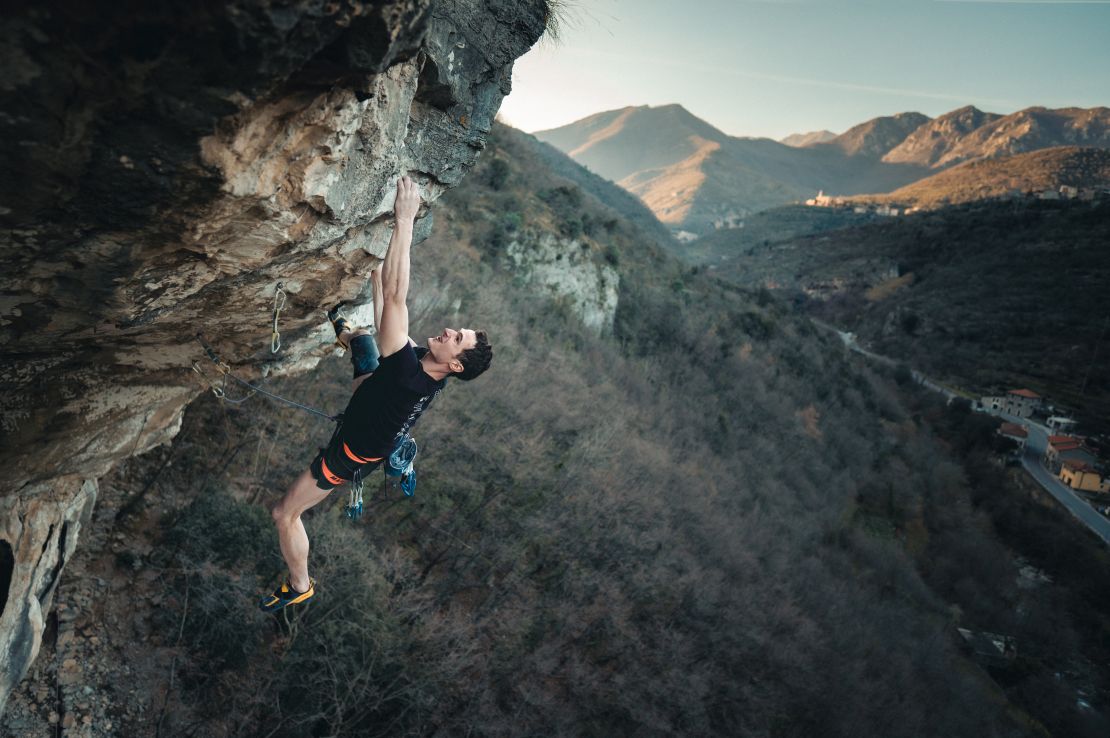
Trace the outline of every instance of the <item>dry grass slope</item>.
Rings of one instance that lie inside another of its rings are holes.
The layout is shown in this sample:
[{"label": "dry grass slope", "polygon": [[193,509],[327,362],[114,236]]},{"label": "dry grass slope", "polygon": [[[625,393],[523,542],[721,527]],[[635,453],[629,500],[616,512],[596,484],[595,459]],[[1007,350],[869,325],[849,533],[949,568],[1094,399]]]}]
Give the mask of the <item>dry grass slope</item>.
[{"label": "dry grass slope", "polygon": [[1080,187],[1110,186],[1110,149],[1057,147],[996,159],[987,159],[969,162],[944,171],[885,195],[855,199],[931,208],[949,204],[956,204],[1028,194],[1065,185]]}]

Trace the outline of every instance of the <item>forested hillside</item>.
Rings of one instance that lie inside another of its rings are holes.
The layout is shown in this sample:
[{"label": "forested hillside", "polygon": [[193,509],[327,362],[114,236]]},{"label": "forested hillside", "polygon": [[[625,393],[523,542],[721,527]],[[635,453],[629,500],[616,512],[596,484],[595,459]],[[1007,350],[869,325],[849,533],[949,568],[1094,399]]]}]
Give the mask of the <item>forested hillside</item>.
[{"label": "forested hillside", "polygon": [[[822,208],[768,210],[763,230],[722,232],[693,243],[691,254],[715,266],[722,277],[747,286],[767,285],[795,298],[805,311],[859,336],[868,347],[945,381],[980,393],[1026,386],[1077,412],[1092,428],[1105,431],[1110,412],[1110,375],[1105,370],[1108,346],[1099,342],[1110,312],[1110,202],[1017,202],[968,204],[896,219],[800,212]],[[807,227],[811,233],[794,235]]]},{"label": "forested hillside", "polygon": [[[465,184],[442,198],[431,239],[414,248],[414,337],[461,325],[490,330],[495,354],[491,371],[471,384],[452,382],[418,427],[420,485],[413,499],[376,491],[380,476],[370,478],[367,516],[357,524],[343,518],[344,491],[306,516],[318,593],[313,604],[285,618],[262,616],[253,603],[283,570],[266,506],[273,503],[331,433],[327,423],[256,397],[240,405],[196,401],[173,445],[124,464],[106,480],[86,557],[66,570],[58,600],[89,603],[75,622],[79,635],[47,644],[9,718],[35,727],[36,685],[54,679],[68,662],[118,690],[118,711],[89,706],[126,735],[843,736],[1104,736],[1107,613],[1105,552],[1078,536],[1066,554],[1015,550],[1031,520],[1051,528],[1060,518],[1031,502],[1003,471],[973,475],[995,452],[989,431],[851,360],[836,340],[763,290],[739,288],[675,260],[653,238],[541,162],[532,138],[500,126]],[[543,285],[514,257],[520,244],[542,242],[566,249],[555,261],[617,271],[619,301],[609,329],[588,329],[579,318],[580,295]],[[334,412],[346,402],[349,365],[335,357],[306,377],[273,382],[270,389]],[[995,668],[976,661],[961,646],[956,626],[1019,635],[1021,661]],[[1079,558],[1095,587],[1074,590],[1039,583],[1017,586],[1024,555],[1054,578]],[[1008,493],[1010,529],[1000,528],[989,503]],[[1079,684],[1092,708],[1076,708]]]}]

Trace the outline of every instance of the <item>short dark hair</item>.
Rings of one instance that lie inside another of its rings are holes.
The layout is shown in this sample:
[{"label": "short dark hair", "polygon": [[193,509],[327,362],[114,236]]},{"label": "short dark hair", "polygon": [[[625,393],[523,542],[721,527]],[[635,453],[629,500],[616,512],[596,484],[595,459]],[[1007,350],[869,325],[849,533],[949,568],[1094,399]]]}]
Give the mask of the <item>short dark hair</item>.
[{"label": "short dark hair", "polygon": [[453,374],[458,378],[465,381],[472,380],[484,372],[490,365],[493,353],[486,331],[476,331],[476,345],[472,348],[466,350],[457,358],[463,366],[463,370]]}]

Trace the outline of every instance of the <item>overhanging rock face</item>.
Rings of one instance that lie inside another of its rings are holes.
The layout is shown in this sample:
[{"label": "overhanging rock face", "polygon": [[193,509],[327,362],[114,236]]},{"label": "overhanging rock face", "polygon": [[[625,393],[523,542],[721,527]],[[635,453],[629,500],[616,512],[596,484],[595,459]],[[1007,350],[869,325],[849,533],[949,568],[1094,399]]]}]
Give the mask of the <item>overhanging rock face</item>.
[{"label": "overhanging rock face", "polygon": [[[198,331],[243,375],[311,368],[327,342],[321,307],[366,293],[366,277],[389,243],[395,180],[404,173],[416,178],[427,203],[458,183],[476,160],[510,80],[512,63],[540,37],[547,13],[544,0],[416,0],[409,2],[235,2],[193,5],[146,0],[139,2],[41,2],[0,22],[0,172],[0,455],[0,585],[6,585],[0,622],[0,705],[34,658],[58,575],[95,498],[95,480],[120,459],[166,441],[176,433],[184,406],[203,389],[191,367],[200,354]],[[268,327],[279,282],[288,297],[281,316],[282,349],[272,354]]]}]

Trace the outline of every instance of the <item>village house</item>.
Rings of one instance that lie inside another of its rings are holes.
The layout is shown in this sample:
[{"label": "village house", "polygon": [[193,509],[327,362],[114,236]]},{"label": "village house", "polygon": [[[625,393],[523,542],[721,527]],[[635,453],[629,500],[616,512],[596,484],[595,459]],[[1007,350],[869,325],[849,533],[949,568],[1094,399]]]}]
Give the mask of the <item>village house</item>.
[{"label": "village house", "polygon": [[847,204],[845,198],[840,196],[833,196],[827,195],[820,189],[815,198],[808,199],[804,202],[807,206],[826,207],[838,207]]},{"label": "village house", "polygon": [[1040,409],[1043,401],[1040,395],[1028,389],[1016,389],[1008,392],[1004,399],[1002,411],[1010,415],[1022,418],[1030,418],[1036,410]]},{"label": "village house", "polygon": [[996,432],[1002,436],[1013,440],[1017,443],[1020,449],[1024,449],[1028,436],[1028,432],[1026,428],[1019,424],[1008,422],[1003,422]]},{"label": "village house", "polygon": [[1046,422],[1046,426],[1050,429],[1062,433],[1066,433],[1074,429],[1078,422],[1074,419],[1062,416],[1050,416]]},{"label": "village house", "polygon": [[997,412],[1002,409],[1004,402],[1004,398],[1000,396],[984,396],[979,399],[979,404],[982,409],[989,412]]},{"label": "village house", "polygon": [[1071,488],[1077,490],[1105,493],[1110,493],[1110,478],[1104,477],[1090,464],[1075,460],[1067,459],[1062,463],[1059,475],[1060,479]]},{"label": "village house", "polygon": [[1068,185],[1060,185],[1059,190],[1061,197],[1068,199],[1075,199],[1079,194],[1079,187]]},{"label": "village house", "polygon": [[1061,435],[1049,436],[1044,460],[1047,467],[1054,472],[1058,473],[1065,461],[1074,461],[1093,466],[1096,461],[1095,455],[1084,443],[1082,439],[1073,436]]},{"label": "village house", "polygon": [[1046,190],[1038,193],[1037,197],[1042,200],[1059,200],[1060,196],[1059,192],[1055,190]]}]

